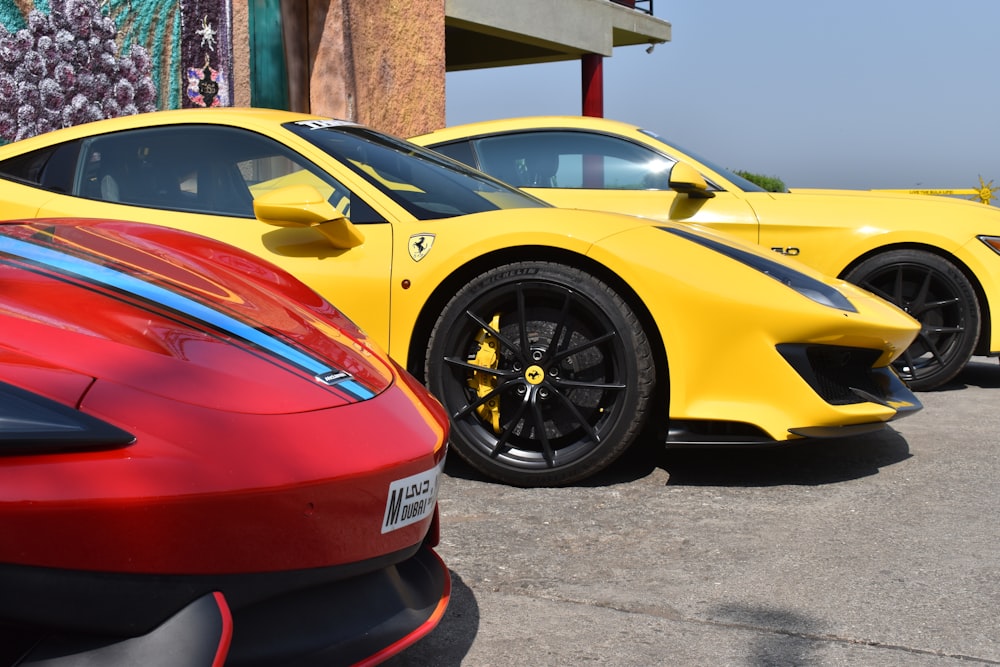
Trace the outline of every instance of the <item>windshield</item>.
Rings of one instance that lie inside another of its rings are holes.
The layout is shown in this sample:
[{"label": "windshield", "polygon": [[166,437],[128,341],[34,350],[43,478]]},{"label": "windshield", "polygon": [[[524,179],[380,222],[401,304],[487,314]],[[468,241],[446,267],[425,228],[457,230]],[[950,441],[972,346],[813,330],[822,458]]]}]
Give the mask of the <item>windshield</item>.
[{"label": "windshield", "polygon": [[318,147],[351,169],[388,196],[418,219],[428,220],[500,209],[546,207],[544,202],[466,166],[424,148],[355,124],[331,120],[311,120],[286,123],[284,127]]},{"label": "windshield", "polygon": [[644,134],[663,144],[669,150],[674,151],[678,151],[716,172],[744,191],[751,192],[766,192],[766,190],[745,178],[698,155],[698,154],[688,150],[674,143],[670,143],[655,133],[647,130],[639,130]]}]

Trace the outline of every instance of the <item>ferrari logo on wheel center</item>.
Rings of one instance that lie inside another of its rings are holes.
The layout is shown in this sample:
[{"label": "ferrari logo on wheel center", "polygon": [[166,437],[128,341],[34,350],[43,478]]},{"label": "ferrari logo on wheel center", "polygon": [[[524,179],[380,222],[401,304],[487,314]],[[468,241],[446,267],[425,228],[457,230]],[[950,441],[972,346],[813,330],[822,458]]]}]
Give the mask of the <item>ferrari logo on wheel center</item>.
[{"label": "ferrari logo on wheel center", "polygon": [[532,385],[538,385],[545,379],[545,371],[539,365],[531,365],[525,372],[524,376],[528,383]]}]

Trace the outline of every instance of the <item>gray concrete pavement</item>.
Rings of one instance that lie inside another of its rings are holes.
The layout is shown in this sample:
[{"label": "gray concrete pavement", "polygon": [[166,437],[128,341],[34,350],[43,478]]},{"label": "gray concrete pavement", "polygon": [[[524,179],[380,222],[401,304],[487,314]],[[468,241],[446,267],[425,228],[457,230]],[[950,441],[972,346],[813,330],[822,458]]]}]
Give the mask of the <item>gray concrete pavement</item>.
[{"label": "gray concrete pavement", "polygon": [[439,551],[452,572],[454,591],[448,612],[434,633],[386,664],[395,666],[718,665],[854,665],[903,666],[1000,665],[1000,409],[1000,363],[979,358],[947,389],[920,394],[926,409],[874,436],[795,447],[750,451],[663,451],[631,456],[586,485],[557,489],[516,489],[486,482],[453,457],[442,489],[443,541]]}]

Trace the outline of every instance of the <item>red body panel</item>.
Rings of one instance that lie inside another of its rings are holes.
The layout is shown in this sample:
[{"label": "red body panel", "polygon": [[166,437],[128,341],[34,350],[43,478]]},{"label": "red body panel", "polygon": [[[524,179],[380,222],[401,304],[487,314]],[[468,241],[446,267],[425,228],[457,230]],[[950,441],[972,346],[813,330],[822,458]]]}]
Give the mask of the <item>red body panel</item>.
[{"label": "red body panel", "polygon": [[[322,567],[372,559],[421,544],[433,517],[383,533],[381,528],[391,482],[440,467],[445,454],[447,419],[437,402],[413,381],[400,382],[400,373],[345,317],[298,282],[256,258],[201,237],[134,223],[38,221],[22,225],[0,225],[0,235],[68,253],[106,270],[141,278],[182,297],[163,305],[79,275],[57,275],[46,264],[0,253],[0,379],[75,407],[137,436],[134,444],[125,448],[0,457],[0,562],[77,570],[173,574],[248,573]],[[301,350],[353,378],[355,393],[340,384],[326,385],[282,355],[234,336],[197,314],[204,304],[295,350]]]},{"label": "red body panel", "polygon": [[[234,345],[229,332],[219,332],[177,309],[177,304],[150,304],[88,279],[74,276],[57,279],[50,270],[33,271],[29,261],[13,259],[0,265],[2,345],[44,364],[131,386],[177,400],[228,410],[264,413],[299,412],[349,403],[352,399],[288,371],[274,355],[254,358],[252,345]],[[389,363],[358,328],[324,300],[280,270],[244,252],[196,235],[135,223],[91,221],[70,227],[43,220],[17,226],[0,224],[0,234],[78,256],[154,286],[168,286],[183,303],[206,304],[224,317],[239,319],[281,341],[288,341],[352,375],[375,394],[385,389],[393,378]]]},{"label": "red body panel", "polygon": [[[86,411],[137,434],[137,443],[124,449],[7,458],[0,467],[0,523],[4,535],[17,538],[0,540],[0,561],[49,567],[143,573],[232,573],[312,568],[369,559],[421,543],[431,519],[380,535],[390,482],[436,467],[445,456],[441,444],[446,432],[439,407],[415,402],[401,384],[373,399],[353,406],[292,415],[229,414],[177,402],[167,408],[158,397],[99,382],[83,403]],[[128,405],[128,421],[109,418]]]}]

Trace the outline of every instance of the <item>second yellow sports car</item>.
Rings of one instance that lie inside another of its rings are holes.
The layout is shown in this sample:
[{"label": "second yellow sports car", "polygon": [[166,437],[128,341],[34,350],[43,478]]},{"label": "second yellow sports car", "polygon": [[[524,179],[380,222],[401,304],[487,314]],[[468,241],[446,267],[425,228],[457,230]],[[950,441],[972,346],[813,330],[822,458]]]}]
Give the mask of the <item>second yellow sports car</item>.
[{"label": "second yellow sports car", "polygon": [[869,289],[905,309],[922,323],[920,336],[895,365],[901,376],[915,389],[932,389],[952,379],[974,355],[1000,354],[1000,209],[966,201],[895,193],[833,190],[798,190],[775,194],[640,127],[601,118],[575,117],[525,117],[456,126],[411,139],[520,187],[558,206],[622,212],[664,221],[704,224],[797,259],[830,276],[838,276]]},{"label": "second yellow sports car", "polygon": [[[693,226],[649,223],[628,215],[558,209],[438,154],[356,124],[287,112],[229,109],[193,109],[125,117],[57,131],[0,147],[0,198],[6,218],[88,216],[148,221],[204,234],[247,249],[287,269],[336,304],[405,367],[425,381],[450,414],[452,450],[492,478],[523,486],[570,483],[595,473],[622,453],[648,424],[669,442],[750,444],[847,435],[874,429],[921,406],[889,367],[917,334],[917,322],[880,298],[750,245]],[[315,447],[352,434],[315,432]],[[173,354],[184,354],[185,341],[178,340]]]}]

